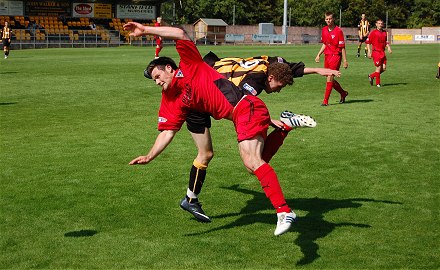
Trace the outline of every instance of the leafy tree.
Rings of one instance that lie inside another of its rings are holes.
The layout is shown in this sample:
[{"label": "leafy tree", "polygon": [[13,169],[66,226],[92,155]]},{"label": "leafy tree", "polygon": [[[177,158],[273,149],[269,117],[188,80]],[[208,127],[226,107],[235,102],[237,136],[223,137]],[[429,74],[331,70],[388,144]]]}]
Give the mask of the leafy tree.
[{"label": "leafy tree", "polygon": [[[373,22],[378,18],[385,20],[388,14],[388,27],[399,28],[409,28],[440,25],[440,0],[434,0],[287,0],[290,13],[291,26],[307,26],[320,27],[324,25],[324,13],[331,10],[335,15],[339,25],[339,10],[342,10],[342,26],[349,27],[356,27],[361,14],[365,13],[368,19]],[[213,1],[209,0],[173,0],[162,3],[161,13],[167,22],[175,21],[176,24],[190,24],[201,18],[220,18],[230,25],[234,22],[233,10],[235,5],[235,24],[240,25],[253,25],[264,22],[273,23],[279,27],[283,22],[283,6],[284,0],[244,0],[240,1],[232,0]],[[175,7],[173,11],[173,2]]]}]

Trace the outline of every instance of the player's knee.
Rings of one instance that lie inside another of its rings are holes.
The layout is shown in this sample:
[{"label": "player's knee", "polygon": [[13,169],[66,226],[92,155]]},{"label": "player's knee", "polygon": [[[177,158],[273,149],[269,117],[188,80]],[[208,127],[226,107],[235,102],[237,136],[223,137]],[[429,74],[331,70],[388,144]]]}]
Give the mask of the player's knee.
[{"label": "player's knee", "polygon": [[197,160],[201,161],[199,162],[207,166],[211,160],[212,160],[214,156],[214,152],[210,150],[206,151],[199,151],[198,153]]}]

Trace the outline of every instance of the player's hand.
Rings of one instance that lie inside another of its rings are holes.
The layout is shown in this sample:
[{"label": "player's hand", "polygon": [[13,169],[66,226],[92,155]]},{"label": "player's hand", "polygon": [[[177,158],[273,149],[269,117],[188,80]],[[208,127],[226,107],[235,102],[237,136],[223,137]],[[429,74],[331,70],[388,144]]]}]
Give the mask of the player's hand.
[{"label": "player's hand", "polygon": [[146,156],[140,156],[132,160],[129,164],[130,165],[144,165],[149,163],[150,161],[150,159]]},{"label": "player's hand", "polygon": [[346,61],[343,62],[343,66],[346,70],[348,67],[348,62]]},{"label": "player's hand", "polygon": [[320,56],[316,56],[315,61],[317,63],[321,62],[320,61]]},{"label": "player's hand", "polygon": [[324,68],[326,69],[319,70],[318,73],[319,74],[323,76],[332,76],[341,77],[341,72],[337,70],[335,70]]},{"label": "player's hand", "polygon": [[130,34],[128,35],[135,37],[142,36],[144,33],[144,27],[142,24],[135,22],[129,22],[123,25],[124,30],[129,31],[130,31]]},{"label": "player's hand", "polygon": [[389,55],[390,54],[392,54],[392,52],[391,48],[388,48]]},{"label": "player's hand", "polygon": [[372,57],[372,55],[370,51],[367,53],[367,57],[371,59]]}]

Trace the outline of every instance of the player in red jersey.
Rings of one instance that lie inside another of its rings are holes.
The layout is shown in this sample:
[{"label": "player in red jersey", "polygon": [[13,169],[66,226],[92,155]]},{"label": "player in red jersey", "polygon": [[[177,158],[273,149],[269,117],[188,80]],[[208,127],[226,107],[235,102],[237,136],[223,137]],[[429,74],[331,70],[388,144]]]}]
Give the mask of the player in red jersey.
[{"label": "player in red jersey", "polygon": [[[162,40],[160,36],[155,36],[156,47],[155,52],[155,58],[158,58],[159,56],[159,54],[163,47],[162,42]],[[156,21],[154,25],[156,27],[162,26],[161,25],[162,17],[157,17]]]},{"label": "player in red jersey", "polygon": [[[373,30],[370,34],[366,42],[367,43],[368,57],[373,59],[374,64],[376,68],[374,73],[368,75],[370,85],[373,85],[375,78],[376,80],[376,86],[381,88],[381,81],[380,74],[386,71],[387,57],[386,59],[385,48],[387,48],[389,53],[392,54],[392,51],[389,43],[387,40],[387,33],[384,29],[384,25],[383,20],[379,19],[376,22],[377,29]],[[372,50],[370,47],[371,44]]]},{"label": "player in red jersey", "polygon": [[[325,57],[324,67],[335,70],[339,70],[341,63],[341,59],[343,62],[343,67],[346,68],[348,67],[348,61],[347,63],[345,44],[344,35],[342,31],[339,27],[335,25],[335,21],[333,13],[329,12],[325,12],[325,21],[327,25],[322,29],[321,42],[323,44],[316,57],[315,62],[319,63],[321,54],[324,53]],[[344,103],[346,98],[348,94],[334,78],[334,75],[327,76],[327,80],[323,103],[322,101],[322,106],[328,106],[328,102],[331,92],[333,88],[340,93],[340,99],[339,103]]]},{"label": "player in red jersey", "polygon": [[[292,223],[296,219],[296,215],[289,207],[284,197],[276,174],[272,167],[261,159],[268,128],[271,123],[270,115],[266,106],[259,98],[249,95],[245,95],[243,91],[206,64],[203,60],[195,45],[182,29],[171,27],[149,27],[132,21],[124,25],[124,29],[130,31],[131,36],[155,35],[176,40],[176,49],[180,57],[179,68],[170,58],[160,57],[152,61],[147,67],[145,73],[153,79],[157,85],[162,87],[162,98],[159,113],[159,121],[158,128],[160,132],[154,144],[147,155],[135,158],[128,164],[148,164],[166,148],[182,125],[190,110],[198,111],[211,114],[215,119],[227,119],[233,121],[237,135],[238,144],[241,158],[248,171],[256,175],[266,195],[276,210],[278,219],[274,234],[279,235],[288,231]],[[181,207],[196,216],[203,216],[204,213],[199,203],[189,204],[185,197],[181,202]],[[210,222],[209,218],[204,221]]]},{"label": "player in red jersey", "polygon": [[[202,59],[230,81],[244,90],[247,95],[252,95],[256,96],[264,92],[268,94],[280,92],[284,87],[293,83],[293,78],[300,77],[306,74],[318,74],[324,76],[333,75],[339,77],[341,75],[339,71],[322,68],[306,68],[303,62],[296,63],[288,62],[284,58],[276,56],[259,56],[247,58],[232,57],[224,58],[220,58],[211,51]],[[193,111],[188,116],[186,120],[188,130],[189,130],[197,148],[197,156],[190,170],[188,187],[186,197],[189,202],[198,202],[199,196],[206,178],[208,165],[214,156],[214,151],[210,134],[211,120],[210,115]],[[269,134],[266,140],[262,156],[263,160],[268,163],[281,146],[292,128],[289,126],[282,129],[276,128]],[[302,127],[314,127],[313,119],[304,115],[297,115],[290,119],[300,120],[295,123],[295,128]],[[282,122],[286,120],[284,116],[288,115],[288,112],[284,112],[281,118]],[[198,160],[202,161],[202,163],[195,162]],[[289,120],[285,122],[289,125]]]}]

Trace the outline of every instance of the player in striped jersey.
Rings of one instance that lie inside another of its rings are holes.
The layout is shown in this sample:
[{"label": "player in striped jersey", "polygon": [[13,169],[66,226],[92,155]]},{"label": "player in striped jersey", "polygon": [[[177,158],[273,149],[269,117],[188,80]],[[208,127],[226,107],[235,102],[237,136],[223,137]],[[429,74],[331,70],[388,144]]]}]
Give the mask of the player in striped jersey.
[{"label": "player in striped jersey", "polygon": [[12,30],[8,27],[8,22],[5,22],[5,26],[3,27],[1,35],[2,35],[2,39],[4,52],[4,58],[7,59],[9,55],[9,49],[11,41],[12,34]]},{"label": "player in striped jersey", "polygon": [[[370,30],[370,24],[368,20],[367,21],[366,16],[367,15],[363,14],[361,15],[361,19],[358,25],[359,45],[358,43],[357,53],[357,57],[360,57],[360,51],[362,44],[362,43],[366,42],[366,40],[368,37]],[[364,56],[367,57],[367,53],[368,51],[366,46],[365,48],[365,52]]]}]

